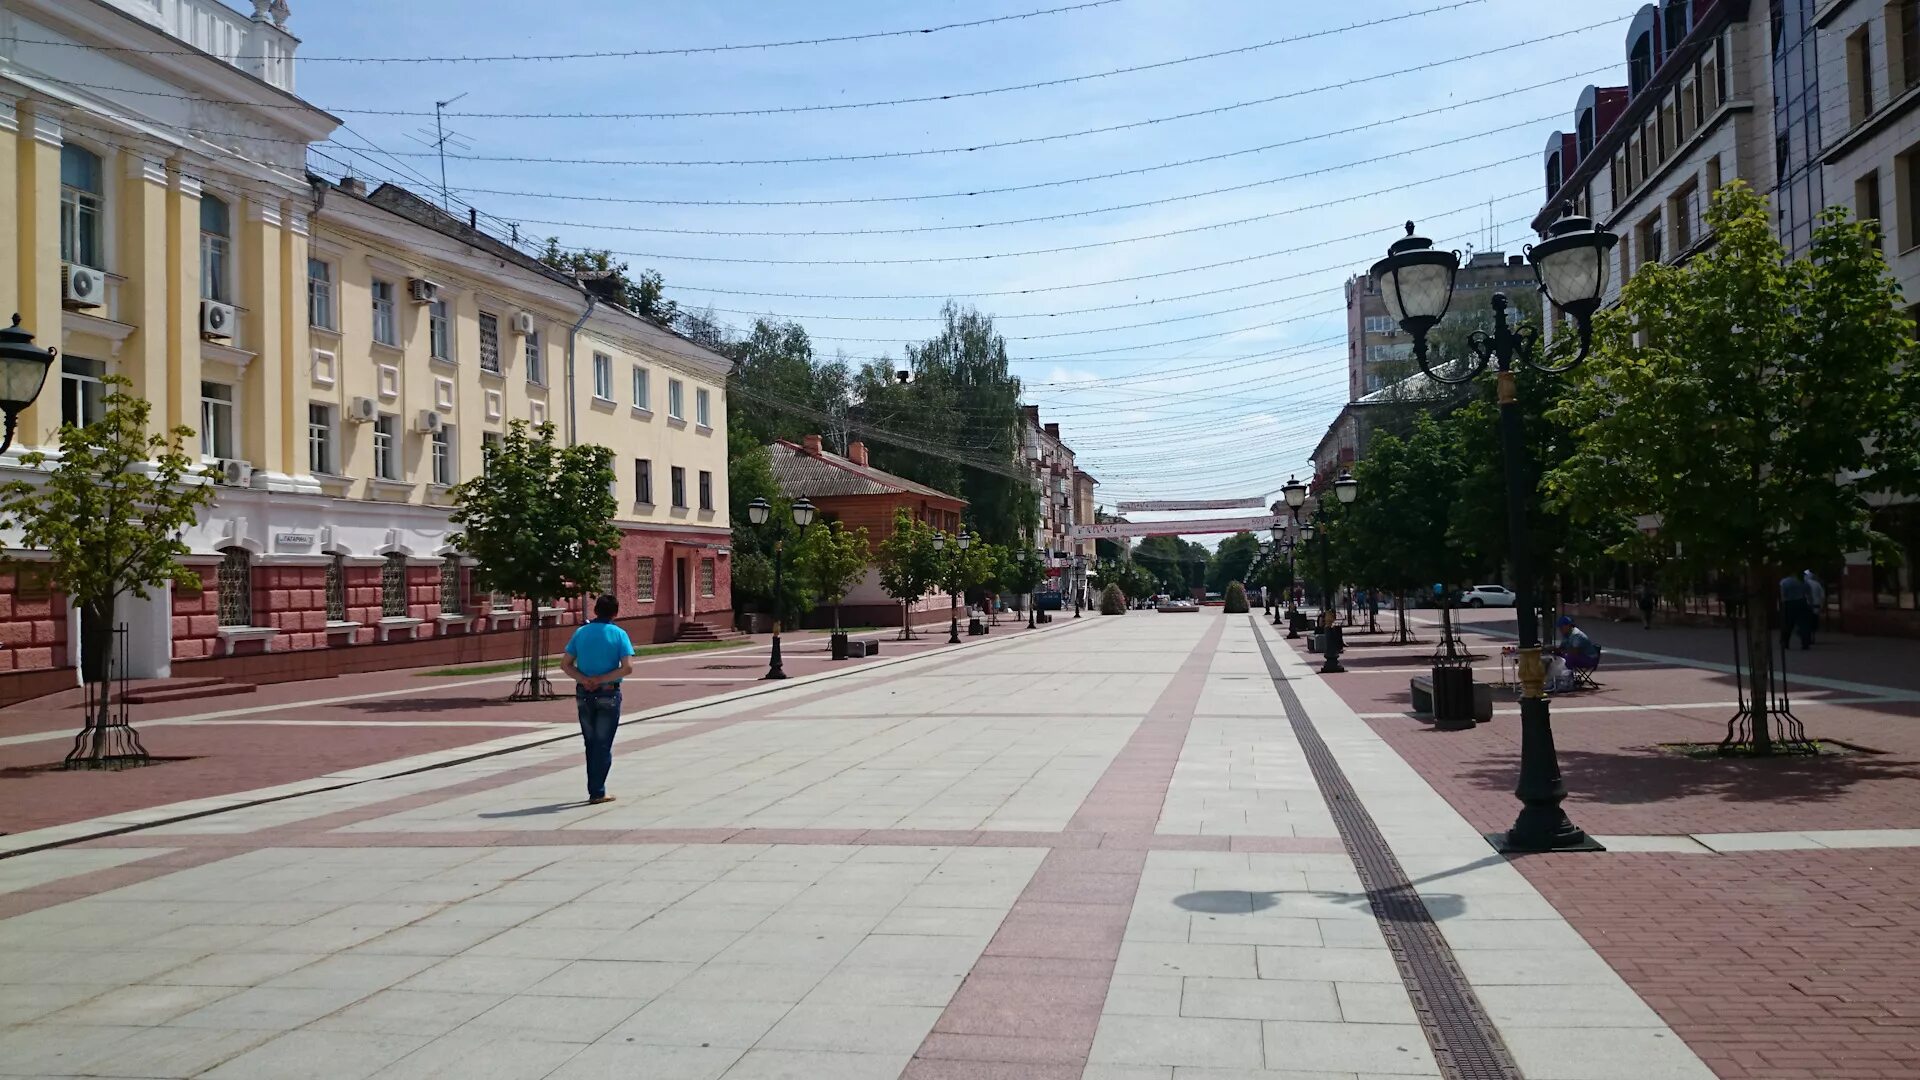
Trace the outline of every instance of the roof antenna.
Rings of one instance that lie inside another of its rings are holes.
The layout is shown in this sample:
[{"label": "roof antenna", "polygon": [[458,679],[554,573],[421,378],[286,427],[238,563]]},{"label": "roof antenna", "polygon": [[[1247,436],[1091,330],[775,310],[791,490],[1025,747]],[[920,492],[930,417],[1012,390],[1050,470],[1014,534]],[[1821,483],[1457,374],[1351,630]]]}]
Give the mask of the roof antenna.
[{"label": "roof antenna", "polygon": [[430,133],[423,128],[418,129],[420,135],[410,135],[414,140],[434,149],[438,154],[443,211],[450,211],[450,197],[446,169],[446,146],[451,142],[457,150],[471,150],[472,146],[461,132],[447,130],[444,126],[442,113],[445,108],[467,96],[468,91],[449,99],[435,102],[435,129]]}]

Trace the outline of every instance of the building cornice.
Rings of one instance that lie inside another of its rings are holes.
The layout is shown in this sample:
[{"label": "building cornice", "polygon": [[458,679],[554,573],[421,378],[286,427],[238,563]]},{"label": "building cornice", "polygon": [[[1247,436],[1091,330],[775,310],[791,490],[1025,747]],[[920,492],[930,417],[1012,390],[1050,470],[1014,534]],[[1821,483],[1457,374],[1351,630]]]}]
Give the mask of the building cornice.
[{"label": "building cornice", "polygon": [[[1530,225],[1540,234],[1561,215],[1559,207],[1610,164],[1614,153],[1659,105],[1668,90],[1676,86],[1695,61],[1728,26],[1747,20],[1751,0],[1721,0],[1683,38],[1640,91],[1631,95],[1624,109],[1605,132],[1598,133],[1593,148],[1576,164]],[[1731,71],[1722,74],[1732,86]]]}]

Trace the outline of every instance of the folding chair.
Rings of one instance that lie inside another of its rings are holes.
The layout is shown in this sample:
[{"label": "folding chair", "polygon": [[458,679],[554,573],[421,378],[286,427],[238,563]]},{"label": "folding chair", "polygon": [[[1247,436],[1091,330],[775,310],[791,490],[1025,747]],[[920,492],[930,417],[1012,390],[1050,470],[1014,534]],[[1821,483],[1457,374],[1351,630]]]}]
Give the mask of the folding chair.
[{"label": "folding chair", "polygon": [[1594,658],[1589,662],[1574,658],[1567,658],[1568,671],[1575,681],[1576,690],[1599,690],[1595,677],[1604,649],[1596,644]]}]

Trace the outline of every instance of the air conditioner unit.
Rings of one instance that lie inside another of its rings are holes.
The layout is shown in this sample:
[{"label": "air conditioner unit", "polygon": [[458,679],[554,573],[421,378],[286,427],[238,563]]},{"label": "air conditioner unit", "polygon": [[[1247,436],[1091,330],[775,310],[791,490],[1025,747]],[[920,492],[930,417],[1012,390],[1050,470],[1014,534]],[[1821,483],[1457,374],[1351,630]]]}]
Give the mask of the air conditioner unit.
[{"label": "air conditioner unit", "polygon": [[377,418],[378,412],[378,406],[375,400],[369,397],[352,397],[349,402],[346,412],[346,417],[350,422],[359,423],[371,422]]},{"label": "air conditioner unit", "polygon": [[230,305],[211,300],[201,300],[201,331],[203,336],[208,338],[229,339],[233,338],[233,327],[235,319],[235,309]]},{"label": "air conditioner unit", "polygon": [[437,433],[443,430],[445,424],[445,420],[442,414],[435,410],[423,410],[419,415],[415,425],[416,431],[429,434]]},{"label": "air conditioner unit", "polygon": [[531,335],[535,329],[535,322],[534,317],[531,313],[522,311],[515,314],[513,321],[513,326],[516,332],[522,335]]},{"label": "air conditioner unit", "polygon": [[221,483],[230,486],[249,486],[254,466],[249,461],[234,459],[221,459],[218,464]]},{"label": "air conditioner unit", "polygon": [[413,301],[421,303],[428,303],[438,300],[439,285],[425,278],[413,278],[408,281],[409,295]]},{"label": "air conditioner unit", "polygon": [[68,263],[63,265],[63,298],[68,306],[85,308],[103,306],[105,302],[105,275],[102,271],[75,263]]}]

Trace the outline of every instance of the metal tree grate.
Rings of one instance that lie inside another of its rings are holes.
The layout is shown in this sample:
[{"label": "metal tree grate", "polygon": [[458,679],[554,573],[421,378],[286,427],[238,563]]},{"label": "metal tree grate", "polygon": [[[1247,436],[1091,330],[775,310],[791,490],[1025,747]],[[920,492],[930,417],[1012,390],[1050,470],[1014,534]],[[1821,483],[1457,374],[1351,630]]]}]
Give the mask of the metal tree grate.
[{"label": "metal tree grate", "polygon": [[128,627],[123,622],[112,630],[115,665],[102,683],[86,682],[84,702],[85,720],[62,764],[64,769],[120,769],[149,764],[152,759],[131,724],[126,698],[129,686]]},{"label": "metal tree grate", "polygon": [[1520,1080],[1521,1075],[1493,1024],[1478,1001],[1431,914],[1309,717],[1254,620],[1255,638],[1293,730],[1359,876],[1443,1076],[1453,1080]]}]

